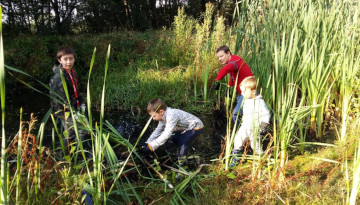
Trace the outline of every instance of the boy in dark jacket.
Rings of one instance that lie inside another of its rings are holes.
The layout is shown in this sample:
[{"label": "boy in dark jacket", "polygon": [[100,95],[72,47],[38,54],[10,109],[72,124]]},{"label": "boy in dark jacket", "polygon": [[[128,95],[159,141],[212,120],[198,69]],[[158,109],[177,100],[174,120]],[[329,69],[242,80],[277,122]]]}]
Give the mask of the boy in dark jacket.
[{"label": "boy in dark jacket", "polygon": [[[73,68],[75,60],[75,53],[73,49],[68,47],[64,47],[59,49],[57,53],[57,57],[58,63],[56,63],[52,69],[54,72],[54,74],[50,80],[49,85],[54,92],[50,91],[51,96],[52,96],[60,101],[52,100],[51,105],[52,110],[53,114],[56,118],[61,120],[61,125],[62,129],[68,131],[69,142],[72,141],[76,137],[73,126],[73,122],[67,102],[68,102],[61,77],[61,71],[65,80],[68,93],[70,101],[70,105],[73,111],[77,112],[77,116],[80,112],[84,113],[86,108],[81,97],[79,93],[78,80],[76,72]],[[82,139],[86,133],[86,131],[78,129],[79,138]],[[67,144],[67,139],[62,140]],[[54,94],[57,93],[58,95]]]}]

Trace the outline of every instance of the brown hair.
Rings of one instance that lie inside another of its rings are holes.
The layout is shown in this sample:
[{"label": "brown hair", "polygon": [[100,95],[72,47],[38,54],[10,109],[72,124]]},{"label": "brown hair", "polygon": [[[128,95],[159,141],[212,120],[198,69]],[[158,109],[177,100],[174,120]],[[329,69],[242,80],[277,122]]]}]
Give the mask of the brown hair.
[{"label": "brown hair", "polygon": [[247,87],[252,90],[256,90],[256,87],[257,83],[255,77],[256,76],[249,76],[244,79],[243,80],[241,83],[241,85]]},{"label": "brown hair", "polygon": [[57,59],[61,59],[62,56],[65,55],[71,54],[74,55],[74,59],[75,57],[75,53],[73,49],[69,47],[63,47],[59,48],[59,49],[57,53]]},{"label": "brown hair", "polygon": [[160,98],[156,98],[151,100],[150,100],[147,107],[147,111],[148,113],[153,112],[159,112],[161,110],[166,110],[167,106]]},{"label": "brown hair", "polygon": [[221,46],[216,50],[216,54],[217,53],[221,51],[225,51],[223,52],[226,53],[230,52],[231,55],[231,53],[229,47],[225,45]]}]

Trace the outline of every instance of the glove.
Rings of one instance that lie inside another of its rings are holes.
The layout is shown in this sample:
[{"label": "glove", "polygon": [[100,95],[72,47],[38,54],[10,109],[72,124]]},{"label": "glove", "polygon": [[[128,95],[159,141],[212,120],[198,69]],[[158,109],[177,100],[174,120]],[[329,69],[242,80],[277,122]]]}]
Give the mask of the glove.
[{"label": "glove", "polygon": [[220,86],[220,83],[217,81],[215,81],[214,84],[214,88],[215,90],[219,90]]},{"label": "glove", "polygon": [[151,153],[150,147],[149,147],[148,143],[142,143],[138,145],[138,149],[137,149],[140,155],[144,156],[143,157]]},{"label": "glove", "polygon": [[267,126],[270,124],[263,122],[261,122],[260,129],[260,135],[266,135],[267,133]]}]

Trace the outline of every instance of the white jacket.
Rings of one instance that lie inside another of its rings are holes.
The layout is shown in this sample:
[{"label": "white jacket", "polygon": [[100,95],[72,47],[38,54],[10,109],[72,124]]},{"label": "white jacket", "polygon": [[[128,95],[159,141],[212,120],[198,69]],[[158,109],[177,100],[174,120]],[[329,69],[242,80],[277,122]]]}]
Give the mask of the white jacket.
[{"label": "white jacket", "polygon": [[248,99],[243,98],[243,114],[241,126],[243,126],[248,129],[254,129],[260,127],[261,122],[264,122],[269,124],[271,115],[268,109],[264,100],[263,100],[261,95],[259,95],[254,98]]}]

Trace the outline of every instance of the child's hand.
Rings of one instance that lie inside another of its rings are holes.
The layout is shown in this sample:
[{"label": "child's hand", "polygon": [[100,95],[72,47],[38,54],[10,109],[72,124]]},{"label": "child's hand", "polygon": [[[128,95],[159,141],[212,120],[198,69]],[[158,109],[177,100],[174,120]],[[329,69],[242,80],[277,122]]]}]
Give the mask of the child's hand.
[{"label": "child's hand", "polygon": [[151,153],[150,147],[149,147],[148,143],[143,143],[139,145],[138,144],[138,149],[137,149],[139,153],[143,156],[147,155]]},{"label": "child's hand", "polygon": [[263,122],[261,122],[260,129],[260,135],[266,135],[267,133],[267,126],[270,124]]},{"label": "child's hand", "polygon": [[214,84],[214,88],[215,90],[219,90],[220,86],[220,83],[217,81],[215,81]]}]

